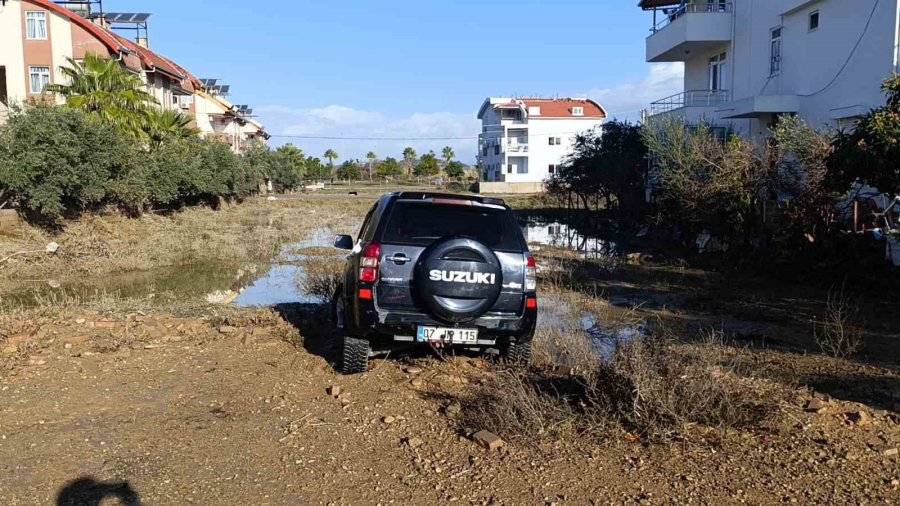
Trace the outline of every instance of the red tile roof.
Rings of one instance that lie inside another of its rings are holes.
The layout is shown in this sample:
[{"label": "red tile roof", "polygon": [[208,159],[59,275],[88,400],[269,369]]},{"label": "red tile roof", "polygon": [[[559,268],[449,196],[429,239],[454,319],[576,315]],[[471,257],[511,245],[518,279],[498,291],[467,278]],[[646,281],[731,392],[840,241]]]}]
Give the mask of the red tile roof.
[{"label": "red tile roof", "polygon": [[179,80],[184,79],[186,76],[177,69],[169,60],[142,46],[126,38],[112,32],[108,32],[123,46],[131,52],[137,54],[141,59],[143,64],[147,70],[162,72],[172,78]]},{"label": "red tile roof", "polygon": [[63,7],[49,0],[27,0],[28,2],[39,6],[55,13],[68,19],[96,37],[102,43],[107,46],[110,51],[116,55],[120,53],[123,48],[110,33],[91,22],[83,18],[70,10]]},{"label": "red tile roof", "polygon": [[[540,115],[528,115],[534,118],[587,118],[602,119],[607,117],[606,111],[595,101],[588,99],[572,99],[568,98],[560,99],[525,98],[520,100],[525,103],[526,107],[540,107]],[[573,107],[583,107],[583,115],[576,116],[572,114]]]}]

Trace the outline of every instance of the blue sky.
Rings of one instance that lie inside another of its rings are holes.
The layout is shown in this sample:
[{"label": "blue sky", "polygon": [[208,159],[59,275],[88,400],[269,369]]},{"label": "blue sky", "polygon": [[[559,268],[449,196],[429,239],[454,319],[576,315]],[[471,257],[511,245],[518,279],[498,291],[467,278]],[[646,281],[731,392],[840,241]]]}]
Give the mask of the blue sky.
[{"label": "blue sky", "polygon": [[[150,12],[150,46],[200,77],[215,77],[232,86],[230,101],[250,104],[273,137],[272,145],[291,142],[318,157],[330,146],[344,158],[361,158],[371,149],[381,156],[397,156],[406,144],[422,152],[450,144],[461,160],[473,163],[480,126],[474,115],[486,96],[588,96],[599,100],[612,115],[632,119],[651,101],[680,91],[681,68],[676,65],[649,65],[644,62],[644,39],[652,21],[636,7],[636,0],[419,0],[342,0],[327,2],[272,0],[266,3],[235,0],[104,0],[104,8],[111,12]],[[288,139],[277,135],[348,137],[459,137],[465,139],[384,141]]]}]

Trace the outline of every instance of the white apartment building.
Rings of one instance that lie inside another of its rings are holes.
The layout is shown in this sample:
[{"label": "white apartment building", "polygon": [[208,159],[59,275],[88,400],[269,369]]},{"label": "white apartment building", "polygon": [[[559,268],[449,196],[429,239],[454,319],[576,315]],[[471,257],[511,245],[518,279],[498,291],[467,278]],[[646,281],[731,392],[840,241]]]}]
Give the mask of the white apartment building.
[{"label": "white apartment building", "polygon": [[691,123],[703,121],[748,137],[765,136],[781,114],[798,114],[814,127],[851,128],[859,118],[873,108],[884,105],[885,98],[880,89],[883,80],[897,70],[900,57],[900,0],[641,0],[638,6],[653,13],[653,25],[646,41],[646,61],[651,62],[685,62],[684,92],[652,102],[647,115],[676,115]]},{"label": "white apartment building", "polygon": [[594,129],[600,129],[607,113],[597,102],[587,99],[510,98],[492,97],[485,100],[478,113],[478,117],[482,122],[482,132],[479,136],[478,158],[483,170],[483,180],[489,182],[524,183],[540,183],[549,178],[570,152],[577,134]]}]

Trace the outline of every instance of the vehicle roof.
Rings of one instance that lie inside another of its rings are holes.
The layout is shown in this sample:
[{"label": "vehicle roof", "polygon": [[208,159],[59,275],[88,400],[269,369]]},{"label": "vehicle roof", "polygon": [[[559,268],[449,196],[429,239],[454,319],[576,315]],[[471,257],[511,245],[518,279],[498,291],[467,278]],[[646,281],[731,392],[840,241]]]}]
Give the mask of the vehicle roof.
[{"label": "vehicle roof", "polygon": [[393,197],[411,200],[415,200],[434,199],[434,198],[443,199],[468,200],[488,205],[495,205],[507,207],[505,203],[502,199],[487,197],[480,195],[472,195],[434,192],[421,192],[401,191],[390,194]]}]

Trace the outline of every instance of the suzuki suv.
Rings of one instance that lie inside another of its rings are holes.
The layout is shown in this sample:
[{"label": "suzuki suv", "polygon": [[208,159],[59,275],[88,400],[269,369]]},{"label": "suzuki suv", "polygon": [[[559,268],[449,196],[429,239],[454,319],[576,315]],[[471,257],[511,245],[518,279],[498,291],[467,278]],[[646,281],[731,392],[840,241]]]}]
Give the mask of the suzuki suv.
[{"label": "suzuki suv", "polygon": [[537,311],[535,263],[513,213],[503,200],[474,196],[411,192],[398,192],[381,197],[368,213],[356,240],[346,235],[335,236],[334,247],[350,251],[342,283],[333,297],[333,318],[343,334],[341,371],[346,374],[365,372],[370,355],[388,352],[397,346],[428,345],[438,348],[495,349],[511,364],[526,366],[530,359]]}]

